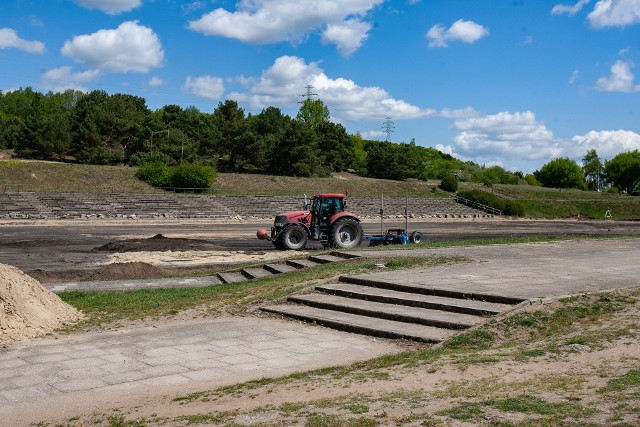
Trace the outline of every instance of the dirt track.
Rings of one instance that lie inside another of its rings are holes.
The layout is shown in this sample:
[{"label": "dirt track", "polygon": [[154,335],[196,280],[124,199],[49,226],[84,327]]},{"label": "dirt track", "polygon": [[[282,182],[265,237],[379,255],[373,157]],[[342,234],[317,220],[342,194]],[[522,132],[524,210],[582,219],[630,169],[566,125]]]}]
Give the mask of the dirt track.
[{"label": "dirt track", "polygon": [[[76,271],[85,272],[76,278],[84,278],[86,271],[108,263],[112,254],[133,251],[165,252],[170,251],[214,251],[263,254],[267,257],[276,255],[278,251],[268,242],[255,239],[256,229],[270,227],[270,223],[260,222],[232,224],[207,221],[100,221],[16,221],[0,223],[0,263],[13,265],[27,272],[40,274],[64,271],[71,272]],[[485,238],[502,236],[640,234],[640,222],[588,221],[563,220],[553,221],[508,220],[431,220],[419,222],[412,221],[408,229],[421,231],[427,240],[436,241],[456,239]],[[378,221],[365,222],[365,233],[370,234],[380,233],[381,226]],[[385,220],[384,228],[403,227],[405,222]],[[310,245],[310,250],[319,249],[318,245]],[[152,238],[160,234],[168,239]]]}]

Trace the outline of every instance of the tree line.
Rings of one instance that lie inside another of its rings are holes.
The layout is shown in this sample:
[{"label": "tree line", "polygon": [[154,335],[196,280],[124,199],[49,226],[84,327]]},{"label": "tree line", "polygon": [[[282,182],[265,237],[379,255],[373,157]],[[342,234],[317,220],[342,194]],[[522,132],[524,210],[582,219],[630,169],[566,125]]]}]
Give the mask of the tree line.
[{"label": "tree line", "polygon": [[[305,99],[295,117],[287,116],[277,107],[269,107],[256,114],[247,114],[233,99],[220,102],[212,113],[204,113],[193,107],[183,108],[176,105],[167,105],[155,111],[149,109],[144,98],[126,94],[111,94],[97,89],[88,93],[72,90],[59,93],[40,93],[29,88],[0,93],[0,148],[13,149],[17,157],[105,165],[124,164],[134,166],[159,162],[168,166],[191,164],[211,166],[222,172],[263,173],[304,177],[327,176],[336,171],[352,170],[363,176],[399,180],[411,178],[423,180],[453,177],[457,180],[483,183],[487,185],[524,183],[593,189],[595,179],[632,191],[637,187],[639,173],[625,160],[615,158],[600,165],[597,179],[593,171],[595,159],[586,160],[579,172],[564,181],[555,178],[566,175],[573,167],[552,168],[556,159],[533,174],[526,176],[519,172],[510,172],[499,166],[487,167],[470,162],[464,162],[433,148],[417,146],[413,140],[407,144],[363,139],[359,134],[349,134],[342,125],[331,122],[329,110],[320,99]],[[616,176],[635,176],[635,181],[620,181]]]},{"label": "tree line", "polygon": [[603,162],[597,153],[596,149],[589,149],[582,159],[582,166],[568,158],[556,158],[546,164],[538,171],[533,174],[536,180],[546,187],[559,188],[571,188],[600,191],[606,190],[624,192],[628,194],[637,194],[640,186],[640,152],[636,150],[620,153],[611,159]]}]

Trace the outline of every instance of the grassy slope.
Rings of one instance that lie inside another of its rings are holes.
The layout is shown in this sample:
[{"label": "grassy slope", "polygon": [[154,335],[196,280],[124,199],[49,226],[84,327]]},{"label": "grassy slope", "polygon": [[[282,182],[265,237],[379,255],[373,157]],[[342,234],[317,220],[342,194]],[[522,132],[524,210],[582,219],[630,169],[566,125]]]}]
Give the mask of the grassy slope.
[{"label": "grassy slope", "polygon": [[[0,191],[73,192],[103,192],[148,193],[160,191],[138,180],[135,176],[136,168],[121,166],[100,166],[8,160],[0,160]],[[330,178],[299,178],[265,175],[231,174],[219,173],[211,193],[225,195],[261,194],[266,195],[291,195],[298,196],[304,193],[309,195],[320,192],[348,192],[353,196],[379,196],[380,192],[388,196],[437,197],[447,197],[436,188],[438,182],[424,182],[413,180],[402,182],[364,178],[343,174]],[[525,205],[526,216],[536,218],[564,218],[580,216],[603,219],[608,208],[614,220],[640,220],[640,197],[620,196],[616,194],[552,189],[522,185],[496,185],[490,188],[470,183],[461,183],[460,189],[477,188],[495,193],[502,197],[517,200]]]},{"label": "grassy slope", "polygon": [[635,197],[606,192],[600,193],[588,191],[546,188],[524,185],[495,185],[489,189],[478,184],[466,183],[461,183],[461,189],[478,189],[491,192],[501,197],[518,201],[524,205],[527,216],[535,218],[565,218],[581,216],[597,219],[604,219],[606,210],[610,210],[613,219],[620,220],[640,220],[640,197]]}]

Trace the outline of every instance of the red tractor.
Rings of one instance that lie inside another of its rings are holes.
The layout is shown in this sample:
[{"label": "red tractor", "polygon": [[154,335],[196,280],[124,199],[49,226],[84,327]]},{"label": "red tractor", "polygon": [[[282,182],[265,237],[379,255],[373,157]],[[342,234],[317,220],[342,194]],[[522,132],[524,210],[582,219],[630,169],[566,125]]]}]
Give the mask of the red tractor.
[{"label": "red tractor", "polygon": [[256,233],[258,238],[271,241],[276,248],[283,250],[303,250],[309,240],[319,241],[326,247],[336,247],[345,249],[355,247],[361,243],[363,236],[363,229],[359,219],[354,213],[345,212],[346,204],[345,194],[317,194],[308,204],[305,196],[304,210],[284,213],[276,216],[271,232],[260,230]]}]

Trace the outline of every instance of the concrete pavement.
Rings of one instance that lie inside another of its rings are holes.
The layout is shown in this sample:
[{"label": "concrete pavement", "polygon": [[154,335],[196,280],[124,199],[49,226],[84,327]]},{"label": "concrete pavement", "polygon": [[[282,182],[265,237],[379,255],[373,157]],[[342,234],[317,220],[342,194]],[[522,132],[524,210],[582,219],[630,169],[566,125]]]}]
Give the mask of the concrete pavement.
[{"label": "concrete pavement", "polygon": [[392,343],[281,319],[249,317],[234,317],[173,323],[163,326],[138,328],[129,330],[55,336],[0,348],[0,421],[0,425],[13,426],[29,425],[59,411],[61,406],[69,413],[98,408],[108,411],[115,395],[119,399],[157,392],[175,395],[265,377],[275,377],[305,370],[348,363],[398,351],[399,347]]},{"label": "concrete pavement", "polygon": [[555,242],[511,245],[491,245],[423,250],[359,252],[361,256],[385,255],[404,256],[435,255],[460,255],[469,257],[476,262],[412,270],[380,272],[356,276],[364,279],[384,281],[470,293],[476,293],[525,299],[549,297],[627,287],[640,286],[640,238],[631,239],[571,240]]}]

